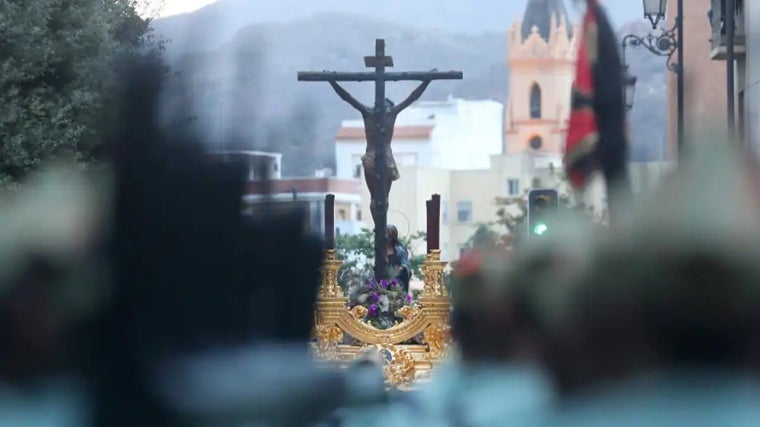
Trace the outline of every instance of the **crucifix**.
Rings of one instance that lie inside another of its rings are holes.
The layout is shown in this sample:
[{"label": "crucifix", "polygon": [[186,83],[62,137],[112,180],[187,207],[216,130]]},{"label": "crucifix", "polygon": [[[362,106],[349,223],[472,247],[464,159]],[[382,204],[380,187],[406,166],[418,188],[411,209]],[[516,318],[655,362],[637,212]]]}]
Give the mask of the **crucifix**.
[{"label": "crucifix", "polygon": [[[441,72],[434,70],[426,72],[387,72],[385,67],[393,67],[393,58],[385,55],[385,41],[377,38],[374,56],[364,57],[365,66],[375,70],[370,72],[298,72],[298,81],[321,81],[328,82],[342,99],[360,112],[363,118],[367,143],[365,154],[362,158],[364,173],[371,198],[370,208],[375,227],[374,232],[374,246],[375,258],[374,273],[377,280],[389,277],[387,265],[387,222],[388,198],[392,182],[400,178],[390,146],[397,116],[421,96],[432,80],[462,80],[463,74],[457,71]],[[375,97],[374,106],[367,106],[357,100],[337,83],[341,81],[359,82],[370,81],[375,82]],[[386,98],[384,84],[389,81],[419,81],[423,82],[404,100],[397,104]]]}]

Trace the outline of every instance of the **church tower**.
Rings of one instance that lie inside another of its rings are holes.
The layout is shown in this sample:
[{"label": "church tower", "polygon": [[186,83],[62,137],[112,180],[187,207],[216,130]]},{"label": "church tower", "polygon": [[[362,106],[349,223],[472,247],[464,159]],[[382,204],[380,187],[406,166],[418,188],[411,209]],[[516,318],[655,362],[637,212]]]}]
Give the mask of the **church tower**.
[{"label": "church tower", "polygon": [[543,154],[553,156],[559,155],[563,150],[570,109],[570,99],[577,45],[576,36],[581,30],[570,23],[564,0],[529,0],[521,22],[515,23],[509,33],[508,47],[509,85],[509,97],[505,110],[505,154]]}]

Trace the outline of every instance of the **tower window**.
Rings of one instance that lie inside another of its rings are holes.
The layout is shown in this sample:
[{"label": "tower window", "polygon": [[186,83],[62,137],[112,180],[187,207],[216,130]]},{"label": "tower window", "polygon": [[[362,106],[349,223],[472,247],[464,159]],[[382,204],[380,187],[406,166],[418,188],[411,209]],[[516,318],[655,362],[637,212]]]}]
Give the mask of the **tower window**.
[{"label": "tower window", "polygon": [[541,149],[541,148],[543,144],[542,138],[539,136],[534,136],[530,139],[529,144],[532,149],[537,150]]},{"label": "tower window", "polygon": [[534,83],[531,88],[530,97],[530,119],[540,119],[542,115],[541,98],[541,90],[540,86],[536,83]]}]

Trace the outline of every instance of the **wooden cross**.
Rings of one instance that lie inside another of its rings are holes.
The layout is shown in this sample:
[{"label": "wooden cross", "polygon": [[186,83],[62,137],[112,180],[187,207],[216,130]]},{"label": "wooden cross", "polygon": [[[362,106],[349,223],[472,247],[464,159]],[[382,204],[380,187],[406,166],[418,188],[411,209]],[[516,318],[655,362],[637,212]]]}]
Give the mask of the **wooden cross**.
[{"label": "wooden cross", "polygon": [[[374,154],[374,173],[369,173],[365,163],[365,175],[372,199],[371,207],[375,228],[374,236],[375,261],[374,272],[377,279],[389,278],[386,259],[388,195],[392,181],[398,177],[388,176],[389,168],[395,169],[395,161],[391,166],[389,152],[396,116],[420,97],[430,82],[434,80],[458,80],[463,78],[463,73],[459,71],[440,72],[436,70],[423,72],[387,72],[386,68],[394,66],[392,57],[385,54],[385,40],[376,39],[375,56],[365,56],[364,61],[366,67],[375,69],[371,72],[298,72],[298,81],[310,81],[329,82],[340,97],[362,113],[367,137],[367,154]],[[364,106],[336,83],[345,81],[356,82],[373,81],[375,85],[375,94],[374,107]],[[385,96],[385,83],[390,81],[419,81],[423,82],[409,97],[397,105],[392,104]]]}]

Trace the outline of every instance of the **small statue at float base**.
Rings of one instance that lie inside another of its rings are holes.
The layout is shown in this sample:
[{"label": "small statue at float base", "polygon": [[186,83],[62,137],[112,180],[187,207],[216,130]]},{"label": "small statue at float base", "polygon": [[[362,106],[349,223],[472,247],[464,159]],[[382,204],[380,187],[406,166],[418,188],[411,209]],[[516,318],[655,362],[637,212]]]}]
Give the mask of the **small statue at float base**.
[{"label": "small statue at float base", "polygon": [[412,274],[409,254],[409,250],[399,241],[399,233],[397,227],[389,224],[386,229],[387,245],[387,249],[386,253],[388,258],[389,274],[390,278],[397,279],[403,288],[405,293],[409,293],[409,285]]}]

